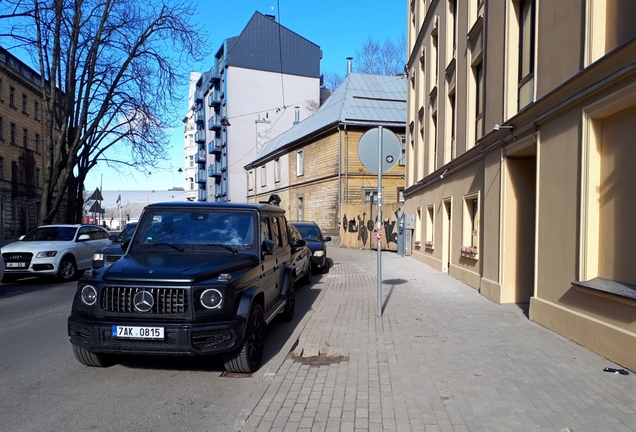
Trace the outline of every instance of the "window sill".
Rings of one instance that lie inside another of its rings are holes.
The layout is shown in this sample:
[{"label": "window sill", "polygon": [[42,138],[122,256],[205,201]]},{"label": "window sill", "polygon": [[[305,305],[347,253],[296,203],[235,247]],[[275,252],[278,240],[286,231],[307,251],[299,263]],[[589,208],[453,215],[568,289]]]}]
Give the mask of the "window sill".
[{"label": "window sill", "polygon": [[606,279],[598,278],[599,277],[586,281],[573,281],[572,284],[580,291],[610,299],[620,301],[632,305],[636,302],[636,285],[628,284]]},{"label": "window sill", "polygon": [[421,248],[422,244],[421,241],[416,241],[415,240],[414,245],[416,248]]},{"label": "window sill", "polygon": [[425,248],[428,249],[434,249],[434,243],[432,241],[428,241],[426,242],[425,243]]},{"label": "window sill", "polygon": [[462,248],[461,246],[461,256],[464,257],[476,260],[478,259],[478,252],[476,247],[463,246]]}]

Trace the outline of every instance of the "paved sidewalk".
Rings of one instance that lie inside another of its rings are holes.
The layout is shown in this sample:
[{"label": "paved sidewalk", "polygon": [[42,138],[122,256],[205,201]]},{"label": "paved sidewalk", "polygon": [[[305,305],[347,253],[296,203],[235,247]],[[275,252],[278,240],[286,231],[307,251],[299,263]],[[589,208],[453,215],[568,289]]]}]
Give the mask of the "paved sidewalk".
[{"label": "paved sidewalk", "polygon": [[377,317],[376,252],[330,247],[329,255],[334,262],[322,284],[300,289],[321,289],[320,296],[299,327],[298,345],[271,370],[264,372],[262,387],[243,408],[243,418],[237,420],[232,430],[253,431],[434,431],[636,431],[636,374],[622,375],[604,372],[602,368],[618,366],[586,349],[528,320],[519,306],[495,304],[464,284],[413,259],[386,252],[382,254],[384,316]]}]

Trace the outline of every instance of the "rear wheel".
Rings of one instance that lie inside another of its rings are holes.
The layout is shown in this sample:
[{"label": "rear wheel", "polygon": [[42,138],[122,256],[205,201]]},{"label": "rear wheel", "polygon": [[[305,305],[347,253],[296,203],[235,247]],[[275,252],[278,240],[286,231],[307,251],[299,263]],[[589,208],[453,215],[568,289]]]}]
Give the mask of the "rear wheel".
[{"label": "rear wheel", "polygon": [[73,352],[76,359],[82,364],[86,366],[93,367],[107,367],[113,365],[115,362],[111,356],[100,354],[93,353],[87,350],[77,346],[73,346]]},{"label": "rear wheel", "polygon": [[78,273],[74,260],[68,257],[66,257],[61,261],[57,276],[57,279],[62,282],[68,282],[73,280],[77,277]]},{"label": "rear wheel", "polygon": [[250,312],[247,323],[244,339],[241,345],[235,350],[229,353],[224,354],[223,359],[225,368],[228,372],[239,373],[251,373],[257,370],[262,360],[264,349],[264,341],[266,324],[264,318],[262,307],[258,304],[254,304]]},{"label": "rear wheel", "polygon": [[294,317],[295,307],[295,284],[293,280],[290,280],[290,284],[287,291],[286,298],[286,304],[283,310],[279,315],[282,320],[287,322],[292,321]]}]

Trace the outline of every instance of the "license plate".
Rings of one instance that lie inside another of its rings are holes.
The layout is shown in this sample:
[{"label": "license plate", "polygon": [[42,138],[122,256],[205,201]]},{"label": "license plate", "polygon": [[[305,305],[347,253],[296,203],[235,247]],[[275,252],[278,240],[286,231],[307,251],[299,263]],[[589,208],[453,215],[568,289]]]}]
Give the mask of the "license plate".
[{"label": "license plate", "polygon": [[8,262],[4,264],[6,268],[26,268],[26,263],[22,262]]},{"label": "license plate", "polygon": [[150,327],[128,326],[112,326],[112,335],[114,338],[129,339],[139,339],[160,340],[164,339],[164,327]]}]

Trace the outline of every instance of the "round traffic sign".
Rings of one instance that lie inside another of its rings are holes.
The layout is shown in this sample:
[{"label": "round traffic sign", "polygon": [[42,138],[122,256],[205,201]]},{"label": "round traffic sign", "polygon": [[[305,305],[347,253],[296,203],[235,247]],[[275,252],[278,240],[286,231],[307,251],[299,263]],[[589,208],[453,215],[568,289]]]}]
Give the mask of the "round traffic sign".
[{"label": "round traffic sign", "polygon": [[[401,154],[401,143],[398,137],[389,129],[378,127],[367,131],[362,136],[358,144],[358,156],[363,165],[372,172],[379,172],[379,156],[378,152],[381,138],[382,142],[382,161],[381,165],[382,171],[386,171],[394,167],[397,163]],[[382,133],[380,136],[380,129]]]}]

